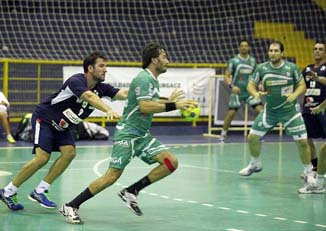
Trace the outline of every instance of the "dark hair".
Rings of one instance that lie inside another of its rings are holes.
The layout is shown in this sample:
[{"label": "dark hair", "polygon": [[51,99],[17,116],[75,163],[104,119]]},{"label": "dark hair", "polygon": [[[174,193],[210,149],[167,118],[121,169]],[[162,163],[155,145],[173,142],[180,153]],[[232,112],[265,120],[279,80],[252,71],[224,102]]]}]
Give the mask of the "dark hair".
[{"label": "dark hair", "polygon": [[269,48],[272,44],[278,44],[280,48],[280,51],[283,52],[284,50],[284,46],[282,42],[275,40],[277,41],[273,41],[269,44]]},{"label": "dark hair", "polygon": [[246,39],[243,39],[239,41],[238,45],[240,46],[242,42],[246,42],[249,46],[251,46],[250,42]]},{"label": "dark hair", "polygon": [[326,42],[317,40],[314,45],[315,46],[317,44],[323,44],[326,49]]},{"label": "dark hair", "polygon": [[164,47],[157,43],[153,42],[146,44],[144,48],[143,47],[142,56],[142,68],[144,69],[146,68],[150,65],[152,58],[156,58],[159,57],[160,53],[160,52],[162,49],[165,50]]},{"label": "dark hair", "polygon": [[84,73],[87,73],[88,69],[89,64],[90,65],[94,66],[96,64],[96,60],[99,58],[104,59],[106,61],[107,59],[104,53],[97,51],[95,51],[91,53],[84,59],[83,64]]}]

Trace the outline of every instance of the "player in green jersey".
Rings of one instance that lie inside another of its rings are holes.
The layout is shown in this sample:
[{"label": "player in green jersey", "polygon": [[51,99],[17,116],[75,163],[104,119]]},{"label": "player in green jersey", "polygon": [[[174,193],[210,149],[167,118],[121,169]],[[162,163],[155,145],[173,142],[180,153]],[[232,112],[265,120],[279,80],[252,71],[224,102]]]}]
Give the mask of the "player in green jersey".
[{"label": "player in green jersey", "polygon": [[178,160],[167,148],[151,135],[149,131],[154,113],[156,113],[197,106],[197,103],[193,100],[184,99],[183,91],[174,91],[168,99],[162,99],[159,94],[159,87],[158,76],[166,71],[169,60],[166,50],[160,45],[156,43],[148,43],[143,50],[142,61],[144,70],[137,75],[132,81],[130,85],[127,101],[122,117],[116,127],[114,138],[114,145],[109,167],[105,174],[90,184],[87,188],[71,201],[63,205],[59,211],[63,214],[69,223],[78,224],[82,223],[78,214],[78,210],[81,204],[111,185],[120,177],[124,169],[135,155],[148,164],[158,163],[159,164],[144,177],[132,185],[124,189],[118,193],[122,200],[126,202],[131,211],[140,216],[142,213],[137,204],[136,198],[140,190],[153,183],[160,180],[175,171],[178,166]]},{"label": "player in green jersey", "polygon": [[[288,135],[292,136],[296,143],[300,154],[301,161],[304,166],[304,172],[307,177],[311,174],[312,166],[310,162],[310,151],[307,139],[307,134],[304,122],[300,111],[300,107],[297,101],[297,97],[305,92],[306,88],[302,75],[295,64],[287,61],[283,59],[284,47],[281,42],[275,41],[270,44],[268,52],[269,61],[261,64],[257,67],[248,85],[248,92],[257,99],[264,95],[265,100],[264,109],[256,118],[248,136],[249,148],[250,148],[251,160],[248,166],[242,169],[239,174],[243,176],[249,176],[253,173],[262,171],[262,163],[260,158],[261,144],[260,139],[275,126],[279,123],[283,124]],[[260,82],[263,87],[263,91],[257,91],[257,87]]]},{"label": "player in green jersey", "polygon": [[229,107],[226,115],[224,120],[223,129],[221,133],[220,141],[224,141],[231,123],[233,119],[241,105],[239,103],[244,102],[251,106],[256,112],[257,114],[263,109],[262,104],[260,99],[256,99],[248,94],[247,88],[248,82],[256,66],[256,59],[249,54],[250,48],[250,43],[246,40],[241,40],[239,43],[239,54],[229,60],[227,69],[225,72],[224,82],[231,88],[232,92],[230,96]]}]

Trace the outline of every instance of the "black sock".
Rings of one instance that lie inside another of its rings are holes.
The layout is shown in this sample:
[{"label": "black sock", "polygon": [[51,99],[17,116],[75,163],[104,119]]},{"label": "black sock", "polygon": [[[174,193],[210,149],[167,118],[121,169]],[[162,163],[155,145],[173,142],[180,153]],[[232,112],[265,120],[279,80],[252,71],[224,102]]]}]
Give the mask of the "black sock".
[{"label": "black sock", "polygon": [[318,160],[319,159],[315,158],[311,160],[311,162],[314,168],[316,169],[317,168]]},{"label": "black sock", "polygon": [[94,196],[95,195],[92,195],[89,189],[90,188],[87,188],[76,197],[71,201],[70,202],[65,205],[67,205],[74,208],[79,208],[80,205],[86,201]]},{"label": "black sock", "polygon": [[148,176],[145,176],[145,177],[141,179],[132,185],[127,188],[127,191],[135,195],[137,195],[140,190],[151,184],[150,180],[149,180]]}]

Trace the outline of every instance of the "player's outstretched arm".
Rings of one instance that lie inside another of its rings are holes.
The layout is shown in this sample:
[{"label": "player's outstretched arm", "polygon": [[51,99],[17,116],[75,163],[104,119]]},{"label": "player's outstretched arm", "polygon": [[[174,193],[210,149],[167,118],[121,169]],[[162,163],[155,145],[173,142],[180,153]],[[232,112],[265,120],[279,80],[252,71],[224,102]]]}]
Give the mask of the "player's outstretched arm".
[{"label": "player's outstretched arm", "polygon": [[91,91],[86,91],[79,97],[83,100],[86,101],[91,105],[97,109],[107,113],[107,119],[110,120],[114,118],[118,118],[120,116],[115,112],[107,105],[95,94]]},{"label": "player's outstretched arm", "polygon": [[156,101],[144,100],[137,102],[139,103],[140,111],[143,113],[157,113],[170,111],[180,109],[184,109],[192,107],[197,107],[198,103],[197,102],[193,100],[185,99],[186,100],[181,100],[177,102],[171,102],[163,103],[159,101]]},{"label": "player's outstretched arm", "polygon": [[128,91],[130,90],[126,89],[120,89],[116,94],[114,97],[115,100],[123,100],[127,99],[128,95]]}]

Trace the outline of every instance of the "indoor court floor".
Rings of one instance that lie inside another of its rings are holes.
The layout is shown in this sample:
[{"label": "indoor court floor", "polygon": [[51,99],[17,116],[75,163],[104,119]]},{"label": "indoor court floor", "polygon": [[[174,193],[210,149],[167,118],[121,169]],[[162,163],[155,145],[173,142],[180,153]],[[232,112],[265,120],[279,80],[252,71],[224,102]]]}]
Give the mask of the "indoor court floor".
[{"label": "indoor court floor", "polygon": [[[217,143],[216,139],[204,137],[200,135],[191,136],[155,136],[169,146],[179,159],[179,167],[174,174],[144,189],[138,197],[138,203],[144,214],[141,218],[133,214],[117,195],[120,190],[144,176],[154,166],[149,166],[138,159],[134,159],[128,166],[118,182],[82,205],[80,209],[80,216],[85,221],[84,225],[72,225],[65,222],[64,217],[55,210],[46,209],[30,201],[27,196],[45,175],[50,165],[58,153],[53,153],[51,161],[38,172],[20,188],[18,196],[19,200],[25,207],[24,211],[14,212],[10,211],[0,201],[0,230],[7,231],[45,231],[49,230],[62,231],[92,230],[154,231],[282,231],[313,231],[326,230],[326,194],[316,195],[299,195],[296,190],[304,185],[300,176],[302,169],[295,144],[291,141],[281,140],[265,141],[262,150],[262,156],[264,167],[263,171],[248,177],[242,177],[238,175],[238,171],[248,164],[249,158],[247,143],[240,138],[240,142]],[[68,202],[88,186],[88,184],[106,171],[110,154],[112,149],[112,141],[99,141],[97,142],[77,142],[77,156],[67,170],[51,187],[51,199],[61,206],[63,202]],[[31,145],[19,142],[16,146],[8,145],[0,147],[0,188],[4,187],[11,179],[13,174],[17,172],[27,160],[31,159]]]}]

